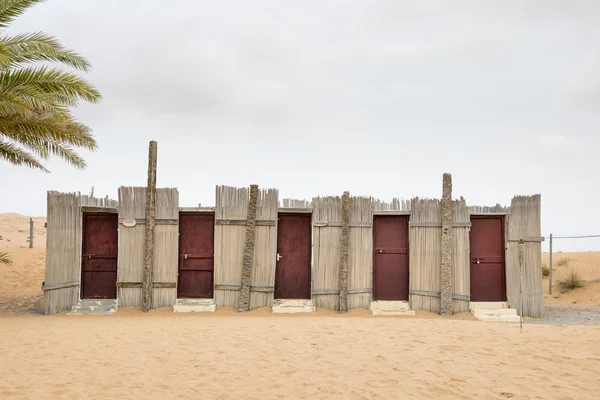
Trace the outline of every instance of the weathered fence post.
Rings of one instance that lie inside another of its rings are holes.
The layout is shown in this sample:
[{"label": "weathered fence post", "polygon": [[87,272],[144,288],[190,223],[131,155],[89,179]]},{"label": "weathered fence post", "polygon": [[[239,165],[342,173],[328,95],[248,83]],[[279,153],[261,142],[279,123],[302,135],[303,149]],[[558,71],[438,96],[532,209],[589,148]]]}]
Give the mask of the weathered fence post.
[{"label": "weathered fence post", "polygon": [[246,238],[243,259],[243,265],[241,281],[241,288],[239,296],[238,309],[240,312],[249,311],[250,297],[250,290],[252,270],[255,242],[256,223],[257,211],[258,189],[258,185],[254,184],[250,186],[250,197],[248,207],[246,230]]},{"label": "weathered fence post", "polygon": [[34,239],[33,226],[34,228],[33,218],[30,218],[30,226],[29,243],[29,248],[33,248],[33,237]]},{"label": "weathered fence post", "polygon": [[348,191],[343,193],[342,200],[342,227],[341,246],[340,257],[339,280],[339,287],[340,291],[339,300],[339,308],[340,312],[344,313],[348,312],[348,271],[349,249],[349,239],[350,231],[349,227],[350,211],[350,195]]},{"label": "weathered fence post", "polygon": [[153,281],[154,242],[154,233],[156,214],[156,180],[157,158],[157,141],[150,141],[148,160],[148,176],[146,192],[145,227],[144,260],[144,267],[142,291],[142,312],[148,312],[152,305]]},{"label": "weathered fence post", "polygon": [[443,177],[443,190],[441,202],[442,235],[441,242],[441,271],[440,292],[441,296],[440,305],[440,315],[452,315],[452,261],[453,243],[452,238],[453,234],[452,229],[453,214],[452,197],[452,178],[450,174],[444,172]]},{"label": "weathered fence post", "polygon": [[553,265],[552,261],[553,245],[553,236],[554,235],[550,234],[549,239],[549,294],[552,294],[552,273]]},{"label": "weathered fence post", "polygon": [[518,243],[518,259],[520,271],[519,280],[519,287],[520,309],[520,331],[522,334],[523,312],[523,291],[522,287],[523,271],[524,249],[524,242],[521,238]]}]

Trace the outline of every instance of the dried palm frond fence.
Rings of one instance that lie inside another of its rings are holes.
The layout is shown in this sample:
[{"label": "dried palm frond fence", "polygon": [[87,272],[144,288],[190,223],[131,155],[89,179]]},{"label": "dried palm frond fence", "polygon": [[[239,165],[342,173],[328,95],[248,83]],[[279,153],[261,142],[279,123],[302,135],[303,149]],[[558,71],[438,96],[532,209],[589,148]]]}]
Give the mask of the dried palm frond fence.
[{"label": "dried palm frond fence", "polygon": [[81,271],[82,231],[83,221],[82,212],[103,212],[118,213],[118,202],[107,198],[96,198],[76,193],[61,193],[50,190],[47,194],[47,239],[45,277],[42,287],[44,293],[43,314],[52,314],[70,309],[79,299]]},{"label": "dried palm frond fence", "polygon": [[[214,301],[217,307],[229,307],[244,311],[273,305],[277,246],[278,213],[312,213],[311,299],[316,307],[339,310],[369,307],[373,299],[373,215],[409,215],[409,302],[412,309],[440,313],[468,312],[470,299],[470,217],[475,214],[504,215],[506,226],[506,289],[509,306],[517,309],[520,302],[518,250],[515,240],[525,239],[523,286],[524,316],[539,317],[543,316],[540,228],[540,196],[516,196],[509,207],[468,207],[464,198],[454,199],[446,192],[445,202],[435,199],[394,200],[388,203],[372,198],[351,195],[316,197],[311,201],[287,199],[280,201],[277,189],[257,189],[251,202],[251,189],[217,186],[215,207],[180,208],[177,188],[156,188],[156,216],[151,308],[172,307],[177,299],[179,213],[189,211],[215,212],[214,245]],[[46,278],[44,285],[44,313],[50,314],[67,310],[78,301],[81,269],[82,213],[97,211],[119,213],[117,298],[120,307],[141,307],[144,264],[144,235],[146,187],[121,187],[118,191],[119,201],[53,192],[48,193],[48,224]],[[253,218],[249,224],[249,209]]]}]

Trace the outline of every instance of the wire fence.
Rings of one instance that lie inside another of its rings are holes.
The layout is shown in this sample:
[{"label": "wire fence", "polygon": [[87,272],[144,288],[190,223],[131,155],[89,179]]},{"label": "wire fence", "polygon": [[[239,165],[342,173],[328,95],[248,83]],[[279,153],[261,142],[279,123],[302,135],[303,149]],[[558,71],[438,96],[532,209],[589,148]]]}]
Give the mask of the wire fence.
[{"label": "wire fence", "polygon": [[551,234],[544,238],[549,240],[549,283],[549,294],[552,294],[553,278],[552,280],[553,264],[553,241],[559,239],[579,239],[596,238],[600,238],[600,234],[582,235],[555,235]]}]

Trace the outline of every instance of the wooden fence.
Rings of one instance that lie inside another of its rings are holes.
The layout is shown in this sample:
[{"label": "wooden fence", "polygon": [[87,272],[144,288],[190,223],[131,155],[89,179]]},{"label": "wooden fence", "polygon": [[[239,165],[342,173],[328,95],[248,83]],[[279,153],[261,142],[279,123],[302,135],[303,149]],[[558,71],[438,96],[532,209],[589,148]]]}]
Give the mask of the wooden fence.
[{"label": "wooden fence", "polygon": [[[119,306],[124,307],[142,307],[142,289],[144,258],[146,187],[119,187],[119,242],[117,283],[118,291],[117,295]],[[175,302],[177,290],[176,286],[178,270],[178,238],[179,202],[177,189],[171,188],[157,188],[156,193],[156,211],[155,244],[153,271],[153,295],[152,308],[171,307]],[[136,221],[134,226],[126,226],[122,223],[127,219]]]},{"label": "wooden fence", "polygon": [[440,201],[436,199],[422,199],[416,198],[412,201],[409,225],[410,229],[409,258],[409,294],[410,304],[413,309],[434,312],[440,312],[441,240],[441,216]]},{"label": "wooden fence", "polygon": [[342,218],[342,200],[340,196],[333,197],[321,197],[313,198],[312,204],[313,246],[313,260],[311,289],[313,302],[315,306],[339,311],[339,269],[341,250]]},{"label": "wooden fence", "polygon": [[263,307],[269,307],[273,304],[275,277],[277,242],[278,193],[277,189],[259,190],[257,205],[257,220],[254,255],[251,280],[250,295],[250,310]]},{"label": "wooden fence", "polygon": [[350,232],[348,273],[348,309],[361,308],[368,309],[372,298],[373,243],[373,227],[372,198],[364,197],[350,197],[350,218],[349,222]]},{"label": "wooden fence", "polygon": [[453,313],[469,312],[470,286],[470,216],[465,199],[461,198],[453,201],[453,250],[452,261],[453,259],[452,309]]},{"label": "wooden fence", "polygon": [[76,193],[61,193],[50,190],[47,194],[47,233],[45,278],[42,288],[44,295],[42,310],[44,314],[52,314],[68,310],[79,301],[80,294],[82,235],[82,207],[91,212],[92,210],[117,212],[118,202],[105,198],[97,198]]},{"label": "wooden fence", "polygon": [[541,198],[539,194],[532,196],[517,196],[512,199],[508,221],[508,247],[506,265],[506,275],[507,295],[509,306],[516,309],[520,315],[520,297],[519,293],[520,271],[518,256],[518,249],[519,245],[516,241],[524,238],[523,283],[523,316],[538,318],[543,317],[544,311],[541,259]]},{"label": "wooden fence", "polygon": [[[143,273],[146,188],[142,187],[120,187],[118,193],[119,201],[48,191],[48,227],[46,273],[44,288],[44,314],[67,310],[78,301],[81,269],[82,210],[117,212],[119,217],[117,297],[120,307],[141,307],[141,290]],[[410,201],[395,199],[388,203],[368,197],[350,197],[348,276],[348,308],[368,308],[372,299],[373,243],[373,214],[401,213],[409,214],[409,302],[413,309],[440,313],[441,249],[441,200],[415,198]],[[507,214],[506,288],[509,306],[519,308],[519,278],[518,245],[513,240],[526,239],[524,263],[524,316],[536,317],[543,316],[540,229],[540,195],[514,197],[510,207],[488,207],[468,206],[463,198],[452,201],[452,311],[456,313],[468,311],[470,294],[470,217],[474,214]],[[338,196],[314,197],[312,201],[283,199],[284,211],[312,212],[312,241],[311,296],[315,306],[339,311],[342,220],[342,198]],[[237,308],[241,286],[249,195],[249,188],[216,186],[214,254],[214,296],[217,307]],[[178,265],[179,201],[177,188],[157,188],[154,269],[153,308],[170,307],[176,302]],[[272,306],[273,301],[277,245],[278,189],[261,189],[258,196],[255,244],[250,286],[250,309]],[[136,224],[122,224],[126,220],[135,220]]]},{"label": "wooden fence", "polygon": [[241,286],[241,281],[244,249],[246,236],[246,225],[249,197],[249,188],[237,188],[225,186],[217,186],[216,191],[215,225],[214,292],[216,307],[224,307],[237,308]]}]

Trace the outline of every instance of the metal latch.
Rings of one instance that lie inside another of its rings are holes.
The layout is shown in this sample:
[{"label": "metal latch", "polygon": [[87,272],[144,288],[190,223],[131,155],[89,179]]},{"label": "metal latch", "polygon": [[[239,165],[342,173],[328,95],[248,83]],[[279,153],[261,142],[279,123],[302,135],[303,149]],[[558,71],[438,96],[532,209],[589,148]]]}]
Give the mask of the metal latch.
[{"label": "metal latch", "polygon": [[189,258],[187,257],[192,255],[193,254],[183,254],[185,260],[186,260]]},{"label": "metal latch", "polygon": [[283,258],[278,252],[277,255],[277,261],[278,261]]}]

